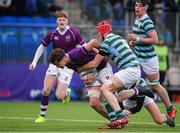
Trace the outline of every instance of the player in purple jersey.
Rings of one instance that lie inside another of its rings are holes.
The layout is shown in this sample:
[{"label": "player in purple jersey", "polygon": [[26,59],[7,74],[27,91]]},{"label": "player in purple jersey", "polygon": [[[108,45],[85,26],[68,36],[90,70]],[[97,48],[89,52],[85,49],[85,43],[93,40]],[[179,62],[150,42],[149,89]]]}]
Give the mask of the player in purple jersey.
[{"label": "player in purple jersey", "polygon": [[[106,79],[113,74],[112,69],[109,63],[107,63],[104,59],[97,68],[98,69],[94,69],[86,71],[80,73],[80,77],[84,82],[88,91],[87,97],[88,95],[89,99],[89,102],[91,107],[100,114],[106,118],[108,118],[108,115],[104,108],[105,107],[101,104],[100,97],[100,93],[99,88]],[[82,47],[73,49],[66,54],[65,53],[62,49],[54,49],[51,54],[50,56],[50,60],[52,64],[56,65],[61,68],[63,68],[66,66],[76,71],[78,70],[76,68],[85,64],[94,59],[94,58],[96,54],[95,52],[89,52],[82,46]],[[96,40],[92,40],[88,43],[95,44],[98,42]],[[64,55],[65,56],[59,65],[59,63],[58,63]]]},{"label": "player in purple jersey", "polygon": [[[57,28],[47,33],[47,35],[42,39],[41,43],[36,52],[33,60],[29,67],[30,70],[34,70],[39,59],[44,51],[48,45],[52,44],[53,49],[57,48],[61,48],[66,52],[70,51],[70,50],[79,46],[80,46],[85,43],[85,41],[78,31],[74,28],[68,26],[68,14],[67,12],[63,10],[64,11],[57,11],[55,15],[56,15],[56,22],[58,26]],[[49,101],[49,95],[55,84],[57,83],[56,95],[57,99],[62,100],[63,100],[63,103],[68,103],[70,100],[70,91],[71,91],[68,87],[72,78],[73,72],[73,70],[66,67],[62,69],[61,68],[57,68],[54,64],[50,64],[45,76],[44,83],[44,87],[42,91],[41,106],[40,114],[38,118],[34,121],[38,123],[46,122],[45,117]]]},{"label": "player in purple jersey", "polygon": [[[81,78],[85,81],[86,85],[88,85],[89,88],[88,95],[90,99],[90,103],[93,108],[99,113],[106,118],[110,120],[110,121],[114,119],[115,118],[110,116],[116,112],[114,112],[107,114],[107,113],[100,103],[100,88],[102,84],[106,82],[108,78],[112,75],[112,70],[108,67],[109,63],[108,63],[104,60],[102,60],[96,68],[97,70],[96,72],[95,69],[92,69],[88,71],[81,72],[80,74]],[[92,46],[96,47],[97,46],[99,45],[97,41],[94,39],[91,40],[91,41],[83,45],[82,47],[73,49],[67,53],[66,53],[61,49],[54,49],[51,54],[50,57],[50,62],[55,65],[61,68],[63,68],[66,66],[77,71],[78,69],[78,67],[80,67],[89,62],[93,60],[97,54],[97,53],[92,52],[93,50]],[[128,98],[130,94],[130,96],[137,95],[136,91],[139,91],[140,88],[136,87],[135,87],[131,89],[126,90],[127,93],[123,96],[126,98]],[[105,109],[110,108],[110,104],[109,106],[108,103],[105,103]],[[120,125],[115,127],[110,127],[113,128],[122,128],[122,126]],[[143,88],[142,89],[146,91],[146,94],[148,93],[149,96],[149,91],[147,92],[146,89]],[[142,92],[138,94],[140,94],[144,95],[145,93],[143,93]],[[112,110],[114,109],[109,109]]]}]

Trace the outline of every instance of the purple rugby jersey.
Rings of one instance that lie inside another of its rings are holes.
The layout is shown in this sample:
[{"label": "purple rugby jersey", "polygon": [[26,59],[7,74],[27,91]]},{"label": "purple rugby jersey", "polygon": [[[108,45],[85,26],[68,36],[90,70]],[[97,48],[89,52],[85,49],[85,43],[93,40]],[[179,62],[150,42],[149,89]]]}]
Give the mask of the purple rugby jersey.
[{"label": "purple rugby jersey", "polygon": [[[75,48],[68,52],[68,54],[71,60],[71,62],[75,63],[78,67],[79,67],[91,61],[95,58],[96,54],[95,52],[89,52],[83,47],[79,48]],[[97,68],[97,70],[100,70],[104,68],[104,66],[105,68],[107,63],[104,59]]]},{"label": "purple rugby jersey", "polygon": [[58,31],[58,28],[49,32],[42,40],[41,42],[46,48],[52,41],[52,45],[53,49],[58,48],[59,48],[63,49],[66,53],[77,46],[78,45],[82,45],[86,42],[85,41],[84,39],[76,29],[68,26],[66,31],[64,32],[66,33],[61,33],[59,29]]}]

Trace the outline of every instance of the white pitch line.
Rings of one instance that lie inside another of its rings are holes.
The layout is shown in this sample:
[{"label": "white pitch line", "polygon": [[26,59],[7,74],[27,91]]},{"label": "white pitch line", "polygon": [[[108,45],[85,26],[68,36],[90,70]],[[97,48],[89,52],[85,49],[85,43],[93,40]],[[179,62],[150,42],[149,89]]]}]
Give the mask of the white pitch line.
[{"label": "white pitch line", "polygon": [[[48,118],[45,120],[52,121],[60,121],[75,122],[83,122],[96,123],[94,122],[98,123],[107,122],[107,121],[93,120],[84,120],[70,119],[48,119]],[[0,119],[4,119],[15,120],[35,120],[35,118],[31,117],[1,117],[0,115]],[[134,124],[149,125],[158,125],[155,123],[148,123],[142,122],[144,123],[140,122],[131,122],[131,121],[128,123]],[[180,124],[178,123],[176,123],[176,126],[179,126]]]}]

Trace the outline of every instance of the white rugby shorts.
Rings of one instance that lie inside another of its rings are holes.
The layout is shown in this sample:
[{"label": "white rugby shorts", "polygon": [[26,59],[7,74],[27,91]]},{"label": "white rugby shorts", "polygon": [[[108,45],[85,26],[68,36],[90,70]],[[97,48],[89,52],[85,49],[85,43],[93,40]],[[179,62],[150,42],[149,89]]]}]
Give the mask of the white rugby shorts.
[{"label": "white rugby shorts", "polygon": [[128,67],[130,68],[123,69],[119,71],[114,74],[117,78],[119,78],[125,87],[125,88],[129,88],[133,85],[137,83],[137,82],[140,78],[141,76],[141,72],[140,67]]},{"label": "white rugby shorts", "polygon": [[68,85],[70,84],[74,71],[73,70],[66,67],[65,66],[62,70],[62,68],[58,68],[58,67],[52,64],[49,64],[49,66],[46,73],[48,75],[53,75],[57,76],[59,81],[64,83]]},{"label": "white rugby shorts", "polygon": [[88,90],[88,92],[87,96],[93,96],[93,95],[97,97],[100,97],[100,91],[96,90],[92,90],[90,89],[92,85],[93,86],[98,86],[104,84],[106,81],[113,73],[111,65],[108,63],[107,63],[106,67],[101,70],[98,72],[97,79],[91,84],[87,86]]},{"label": "white rugby shorts", "polygon": [[145,62],[143,62],[139,61],[140,64],[142,68],[146,74],[154,74],[159,72],[159,64],[158,57],[156,56],[151,58],[147,61]]}]

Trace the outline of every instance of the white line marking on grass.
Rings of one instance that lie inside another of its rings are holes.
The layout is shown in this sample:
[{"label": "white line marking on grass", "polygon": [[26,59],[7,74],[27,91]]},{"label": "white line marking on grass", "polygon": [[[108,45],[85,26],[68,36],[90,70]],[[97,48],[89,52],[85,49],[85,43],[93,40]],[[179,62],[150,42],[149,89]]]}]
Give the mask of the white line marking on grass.
[{"label": "white line marking on grass", "polygon": [[[13,132],[14,133],[100,133],[100,132],[103,133],[116,133],[118,132],[114,132],[110,131],[111,132],[104,131],[106,132],[101,131],[99,132]],[[119,133],[166,133],[164,132],[122,132],[122,131]],[[11,132],[0,132],[1,133],[13,133]],[[178,133],[176,132],[165,132],[168,133]]]},{"label": "white line marking on grass", "polygon": [[[85,122],[94,123],[98,123],[107,122],[107,121],[93,120],[84,120],[70,119],[48,119],[48,118],[45,120],[50,121],[59,121],[74,122]],[[31,117],[0,117],[0,119],[4,119],[15,120],[35,120],[35,118]],[[151,123],[145,122],[141,123],[143,122],[129,122],[130,124],[134,124],[149,125],[158,125],[155,123]],[[180,124],[178,123],[176,123],[176,126],[179,126]]]}]

